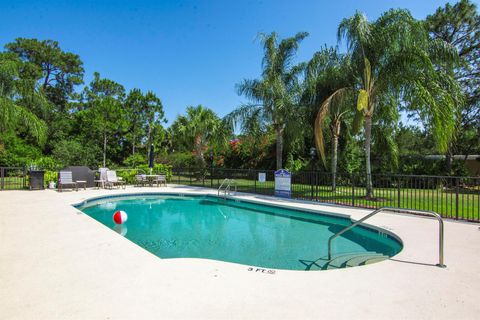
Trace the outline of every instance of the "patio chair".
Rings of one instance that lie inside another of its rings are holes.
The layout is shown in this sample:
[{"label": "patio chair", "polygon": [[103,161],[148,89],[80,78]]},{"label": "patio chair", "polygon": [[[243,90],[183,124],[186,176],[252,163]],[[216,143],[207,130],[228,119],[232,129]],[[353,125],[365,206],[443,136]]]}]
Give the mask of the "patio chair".
[{"label": "patio chair", "polygon": [[105,188],[105,186],[107,179],[107,171],[110,169],[106,168],[99,168],[98,171],[98,179],[95,179],[94,182],[96,184],[97,188]]},{"label": "patio chair", "polygon": [[153,183],[156,183],[158,188],[161,184],[164,184],[166,188],[167,184],[166,179],[166,175],[159,175],[154,178]]},{"label": "patio chair", "polygon": [[121,186],[125,189],[126,186],[125,181],[119,180],[121,179],[117,177],[116,171],[112,170],[108,170],[107,172],[106,170],[106,179],[105,186],[110,188],[111,189],[116,186],[120,187]]},{"label": "patio chair", "polygon": [[70,187],[73,189],[74,187],[77,192],[78,190],[78,186],[77,182],[74,182],[72,176],[72,172],[70,171],[59,171],[58,184],[58,192],[62,192],[65,187]]},{"label": "patio chair", "polygon": [[146,186],[144,185],[148,184],[148,180],[145,174],[139,174],[135,176],[135,180],[136,186]]}]

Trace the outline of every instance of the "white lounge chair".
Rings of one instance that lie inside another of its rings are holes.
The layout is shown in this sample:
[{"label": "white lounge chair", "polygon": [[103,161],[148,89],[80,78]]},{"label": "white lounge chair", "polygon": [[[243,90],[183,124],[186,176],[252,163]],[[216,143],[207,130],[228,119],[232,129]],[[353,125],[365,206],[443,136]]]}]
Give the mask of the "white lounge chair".
[{"label": "white lounge chair", "polygon": [[117,177],[116,171],[112,170],[108,170],[106,173],[106,178],[105,187],[107,187],[111,189],[114,187],[118,186],[118,187],[122,186],[125,190],[126,185],[125,181],[119,180],[121,179]]},{"label": "white lounge chair", "polygon": [[110,169],[106,168],[99,168],[98,171],[98,179],[94,180],[95,183],[98,188],[105,188],[105,186],[107,179],[107,171]]},{"label": "white lounge chair", "polygon": [[72,172],[70,171],[61,171],[59,172],[58,183],[58,191],[61,192],[62,192],[65,186],[67,187],[69,186],[73,189],[74,187],[77,192],[78,190],[78,186],[77,182],[74,182],[72,176]]}]

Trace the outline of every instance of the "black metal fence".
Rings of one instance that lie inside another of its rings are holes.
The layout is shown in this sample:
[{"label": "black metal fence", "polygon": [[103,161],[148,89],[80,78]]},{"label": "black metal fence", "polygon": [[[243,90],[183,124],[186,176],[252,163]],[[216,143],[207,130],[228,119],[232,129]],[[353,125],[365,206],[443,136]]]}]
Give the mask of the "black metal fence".
[{"label": "black metal fence", "polygon": [[[366,185],[366,176],[359,174],[337,174],[334,189],[332,175],[328,173],[309,171],[292,174],[292,198],[319,202],[374,209],[387,206],[407,209],[432,210],[447,218],[480,222],[480,177],[425,176],[413,175],[372,174],[373,193],[367,198]],[[225,178],[236,179],[238,191],[263,195],[274,195],[274,170],[251,170],[215,168],[206,170],[174,168],[169,183],[206,187],[217,189]],[[29,183],[27,167],[0,167],[0,190],[26,189]],[[265,174],[265,182],[259,182],[259,173]],[[130,179],[125,179],[129,182],[133,181],[134,175],[133,170]]]},{"label": "black metal fence", "polygon": [[0,167],[0,190],[14,190],[23,189],[27,188],[28,184],[28,180],[27,169],[24,167]]},{"label": "black metal fence", "polygon": [[[407,209],[432,210],[447,218],[471,221],[480,221],[480,177],[425,176],[411,175],[372,174],[373,192],[370,197],[367,197],[366,176],[359,174],[337,174],[334,189],[332,174],[309,171],[292,174],[292,198],[313,201],[365,208],[376,208],[388,206]],[[224,178],[236,179],[238,191],[264,195],[274,195],[274,170],[260,170],[214,169],[204,170],[173,168],[172,183],[213,188],[218,188],[222,182]],[[259,173],[265,173],[265,182],[259,182]]]}]

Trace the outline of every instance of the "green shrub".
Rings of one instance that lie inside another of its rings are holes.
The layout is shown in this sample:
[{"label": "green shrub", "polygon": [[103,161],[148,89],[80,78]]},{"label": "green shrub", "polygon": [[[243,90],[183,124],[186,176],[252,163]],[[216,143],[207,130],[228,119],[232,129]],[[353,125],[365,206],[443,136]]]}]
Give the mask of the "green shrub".
[{"label": "green shrub", "polygon": [[31,164],[34,160],[40,158],[42,155],[41,150],[38,146],[30,145],[27,142],[20,138],[13,135],[1,135],[0,139],[2,142],[4,147],[0,151],[0,166],[7,166],[11,167],[20,166],[27,166]]},{"label": "green shrub", "polygon": [[58,182],[58,172],[56,171],[47,170],[45,171],[44,180],[45,186],[48,187],[48,184],[52,181],[56,183]]},{"label": "green shrub", "polygon": [[169,154],[162,157],[162,162],[166,163],[174,167],[179,168],[187,168],[195,166],[195,158],[192,154],[191,152],[175,152]]},{"label": "green shrub", "polygon": [[36,159],[32,164],[34,165],[38,168],[40,169],[52,171],[56,171],[60,169],[61,165],[52,157],[46,156]]},{"label": "green shrub", "polygon": [[[135,184],[135,176],[139,174],[150,174],[150,169],[147,165],[143,165],[133,169],[116,169],[117,175],[123,179],[128,184]],[[155,164],[151,174],[165,174],[167,181],[170,181],[172,177],[172,166],[163,164]]]},{"label": "green shrub", "polygon": [[138,174],[144,173],[140,170],[136,169],[117,169],[116,172],[117,172],[117,176],[122,178],[127,184],[131,184],[135,183],[135,176]]},{"label": "green shrub", "polygon": [[126,166],[136,168],[139,164],[147,162],[146,161],[146,157],[140,154],[141,153],[137,153],[133,155],[131,155],[124,160],[123,162]]},{"label": "green shrub", "polygon": [[288,154],[287,161],[285,165],[285,168],[289,171],[293,173],[300,172],[298,171],[306,170],[310,169],[308,160],[304,160],[303,158],[299,157],[296,159],[294,159],[292,154]]},{"label": "green shrub", "polygon": [[[172,176],[172,167],[171,165],[163,164],[154,164],[154,168],[152,170],[152,174],[165,174],[168,181],[169,180],[170,180]],[[150,173],[150,168],[147,166],[149,165],[141,165],[143,166],[138,166],[137,169],[139,169],[143,171],[145,173]]]}]

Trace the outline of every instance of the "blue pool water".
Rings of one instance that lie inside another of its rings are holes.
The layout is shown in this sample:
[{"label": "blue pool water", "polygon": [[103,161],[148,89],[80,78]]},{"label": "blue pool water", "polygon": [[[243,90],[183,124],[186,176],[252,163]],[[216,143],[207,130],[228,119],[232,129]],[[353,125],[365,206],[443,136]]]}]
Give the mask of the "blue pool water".
[{"label": "blue pool water", "polygon": [[[161,258],[201,258],[225,261],[266,268],[301,270],[310,270],[312,265],[321,266],[326,260],[328,238],[352,222],[348,219],[303,211],[208,196],[136,195],[134,196],[112,197],[85,202],[77,208],[140,246]],[[333,243],[332,249],[335,255],[369,252],[390,256],[397,254],[402,248],[401,243],[391,236],[375,229],[359,226],[337,238]],[[116,210],[122,210],[128,213],[128,220],[122,225],[116,225],[111,217]]]}]

